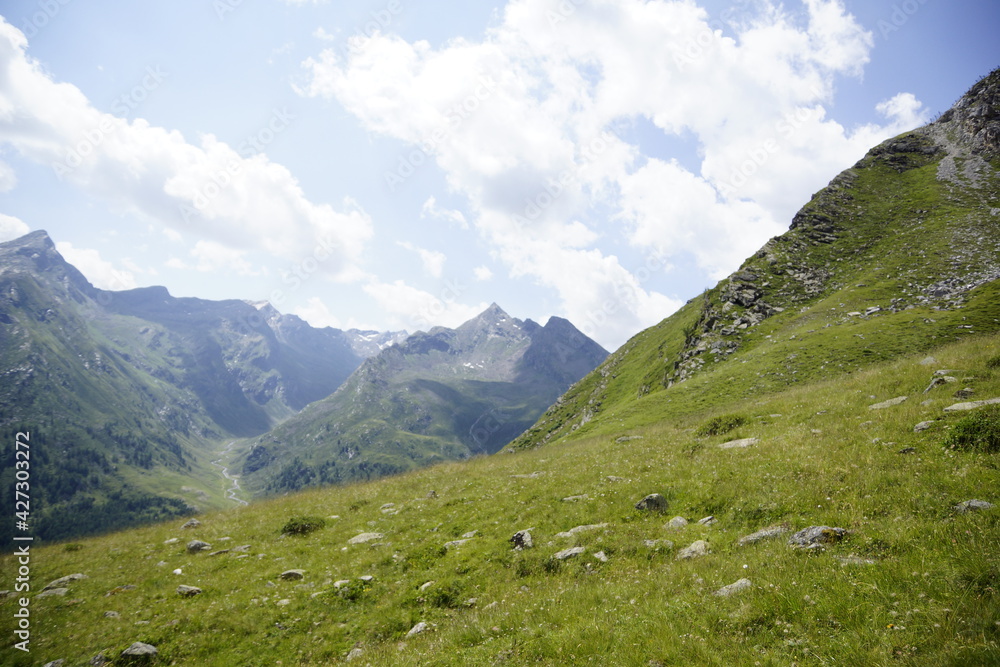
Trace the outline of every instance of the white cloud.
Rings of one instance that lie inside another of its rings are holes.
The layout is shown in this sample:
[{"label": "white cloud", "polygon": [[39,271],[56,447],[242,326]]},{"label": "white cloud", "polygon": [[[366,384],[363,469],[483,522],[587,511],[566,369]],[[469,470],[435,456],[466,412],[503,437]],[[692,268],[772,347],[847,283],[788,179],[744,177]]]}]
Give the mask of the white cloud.
[{"label": "white cloud", "polygon": [[395,329],[405,329],[409,331],[421,330],[426,331],[435,326],[456,327],[481,313],[489,305],[484,303],[474,306],[463,305],[457,301],[462,296],[447,288],[438,296],[414,287],[401,280],[388,283],[373,279],[362,288],[390,317],[390,326]]},{"label": "white cloud", "polygon": [[333,41],[336,39],[336,35],[329,33],[325,29],[321,27],[317,27],[312,34],[315,37],[323,41]]},{"label": "white cloud", "polygon": [[465,216],[462,212],[457,210],[438,207],[435,196],[431,196],[422,204],[421,214],[421,218],[428,217],[445,220],[453,224],[462,229],[468,229],[469,225]]},{"label": "white cloud", "polygon": [[442,252],[425,249],[408,242],[401,241],[396,244],[405,249],[415,253],[420,257],[424,271],[434,278],[441,278],[443,271],[443,267],[447,257]]},{"label": "white cloud", "polygon": [[489,267],[482,265],[474,268],[474,276],[476,280],[482,282],[491,280],[493,276],[493,273]]},{"label": "white cloud", "polygon": [[[209,133],[200,137],[197,143],[189,143],[179,132],[153,126],[140,117],[132,120],[103,113],[93,107],[80,90],[70,84],[54,82],[38,63],[26,55],[27,42],[23,34],[0,17],[0,140],[33,162],[52,166],[61,179],[89,193],[109,200],[116,209],[239,251],[260,250],[294,262],[324,252],[323,270],[335,277],[356,278],[362,251],[373,234],[371,218],[353,200],[343,200],[339,210],[329,204],[310,201],[288,168],[270,161],[264,153],[246,156]],[[166,75],[150,67],[141,83],[151,94]],[[283,112],[270,120],[268,128],[276,133],[295,120]]]},{"label": "white cloud", "polygon": [[[920,123],[924,112],[913,96],[900,95],[878,107],[888,122],[848,130],[826,115],[839,77],[860,75],[875,41],[838,0],[806,0],[795,8],[763,0],[722,15],[734,37],[726,36],[708,13],[689,0],[596,0],[584,4],[547,0],[510,0],[500,21],[480,40],[455,39],[438,48],[385,33],[353,37],[344,56],[330,48],[303,63],[310,77],[301,94],[335,99],[371,131],[420,147],[445,174],[450,189],[467,197],[472,223],[513,276],[527,276],[557,292],[567,316],[579,325],[591,321],[601,342],[611,345],[668,314],[679,302],[649,288],[643,267],[626,267],[606,250],[611,239],[658,251],[663,258],[691,257],[711,278],[726,275],[770,236],[781,231],[808,197],[880,140]],[[617,125],[644,116],[665,134],[694,139],[703,163],[695,173],[657,155],[645,155],[614,132]],[[433,197],[424,204],[425,216],[437,212]]]},{"label": "white cloud", "polygon": [[134,275],[129,271],[117,269],[112,263],[102,259],[98,251],[93,249],[77,248],[68,242],[57,242],[56,248],[66,261],[75,267],[96,287],[102,289],[116,291],[131,289],[137,287]]},{"label": "white cloud", "polygon": [[20,237],[28,233],[30,229],[27,224],[16,217],[0,213],[0,242],[6,242]]},{"label": "white cloud", "polygon": [[0,160],[0,193],[10,192],[17,185],[17,176],[13,169],[7,162]]},{"label": "white cloud", "polygon": [[197,260],[196,270],[204,272],[214,272],[218,271],[231,272],[241,275],[255,275],[259,274],[246,259],[244,251],[234,249],[212,241],[201,240],[197,242],[189,254]]}]

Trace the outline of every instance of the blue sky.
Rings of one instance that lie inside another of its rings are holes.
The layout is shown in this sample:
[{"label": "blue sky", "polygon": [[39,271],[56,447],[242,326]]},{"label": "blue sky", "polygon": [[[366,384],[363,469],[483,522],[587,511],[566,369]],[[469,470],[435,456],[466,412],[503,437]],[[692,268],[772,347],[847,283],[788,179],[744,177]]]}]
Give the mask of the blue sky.
[{"label": "blue sky", "polygon": [[807,198],[879,141],[922,124],[950,106],[975,80],[1000,64],[1000,4],[984,0],[790,0],[782,4],[765,0],[513,0],[509,2],[242,0],[117,1],[39,0],[4,3],[0,28],[0,240],[46,228],[66,257],[97,285],[111,290],[163,284],[176,296],[265,300],[318,326],[411,330],[457,325],[495,301],[517,318],[566,317],[611,350],[729,273],[773,235],[782,233]]}]

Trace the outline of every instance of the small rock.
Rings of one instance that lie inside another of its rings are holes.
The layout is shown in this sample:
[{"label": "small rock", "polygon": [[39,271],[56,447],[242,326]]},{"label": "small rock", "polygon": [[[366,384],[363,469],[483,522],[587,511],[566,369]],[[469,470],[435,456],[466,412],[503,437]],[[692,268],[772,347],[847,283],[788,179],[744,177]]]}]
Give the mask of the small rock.
[{"label": "small rock", "polygon": [[835,543],[841,540],[847,533],[846,529],[837,527],[819,526],[813,526],[802,530],[792,535],[789,539],[789,544],[796,547],[810,549],[822,548],[822,545]]},{"label": "small rock", "polygon": [[572,537],[579,533],[599,529],[605,528],[609,525],[606,523],[599,524],[594,524],[578,526],[566,531],[555,534],[557,538],[567,538]]},{"label": "small rock", "polygon": [[949,406],[944,408],[944,412],[952,412],[967,411],[979,408],[987,405],[1000,404],[1000,398],[993,398],[984,400],[960,403]]},{"label": "small rock", "polygon": [[335,582],[333,584],[336,589],[339,589],[349,584],[351,580],[347,579],[344,579],[346,580],[339,580]]},{"label": "small rock", "polygon": [[700,525],[706,526],[710,526],[718,522],[717,521],[714,516],[708,516],[696,522]]},{"label": "small rock", "polygon": [[953,394],[955,398],[964,399],[969,398],[975,394],[974,389],[967,387],[957,391]]},{"label": "small rock", "polygon": [[345,657],[345,662],[350,662],[354,660],[362,657],[364,653],[362,649],[357,647],[352,649]]},{"label": "small rock", "polygon": [[41,599],[46,597],[55,596],[65,596],[69,592],[69,588],[62,587],[60,588],[55,588],[46,590],[41,592],[34,596],[34,599]]},{"label": "small rock", "polygon": [[933,365],[939,362],[932,356],[929,356],[918,362],[922,365],[926,366]]},{"label": "small rock", "polygon": [[120,613],[116,611],[108,611],[104,612],[103,616],[109,618],[118,618],[120,617]]},{"label": "small rock", "polygon": [[202,593],[202,589],[193,586],[185,585],[179,585],[175,591],[182,597],[192,597],[198,595]]},{"label": "small rock", "polygon": [[104,656],[103,651],[93,657],[89,662],[90,666],[98,667],[110,663],[110,660]]},{"label": "small rock", "polygon": [[973,499],[958,504],[952,508],[957,512],[962,514],[974,511],[986,510],[993,508],[993,504],[981,500]]},{"label": "small rock", "polygon": [[450,541],[445,543],[444,546],[447,550],[448,549],[454,548],[462,545],[471,540],[467,539],[462,539]]},{"label": "small rock", "polygon": [[478,530],[474,530],[464,533],[462,536],[463,539],[469,539],[474,538],[478,534]]},{"label": "small rock", "polygon": [[699,540],[682,549],[678,553],[676,558],[679,560],[690,559],[701,557],[711,552],[708,543],[703,540]]},{"label": "small rock", "polygon": [[594,557],[598,560],[602,562],[608,562],[608,557],[603,550],[594,554]]},{"label": "small rock", "polygon": [[368,583],[372,582],[375,578],[371,575],[363,575],[359,577],[359,580]]},{"label": "small rock", "polygon": [[516,532],[509,540],[514,546],[514,550],[521,550],[534,547],[532,537],[529,531],[531,529],[527,529]]},{"label": "small rock", "polygon": [[210,549],[211,545],[210,544],[200,540],[191,540],[186,546],[187,552],[193,554],[202,551]]},{"label": "small rock", "polygon": [[627,481],[626,478],[621,477],[611,475],[613,476],[607,476],[605,479],[610,482],[623,482]]},{"label": "small rock", "polygon": [[737,546],[742,546],[755,543],[766,539],[770,539],[781,535],[789,531],[789,526],[785,523],[764,528],[741,538],[737,541]]},{"label": "small rock", "polygon": [[304,578],[304,569],[291,569],[285,571],[280,574],[280,578],[283,580],[300,580]]},{"label": "small rock", "polygon": [[412,637],[422,633],[427,630],[429,626],[426,622],[419,622],[415,625],[407,632],[406,637]]},{"label": "small rock", "polygon": [[209,553],[208,556],[211,557],[228,553],[232,550],[229,549],[222,549],[224,550],[220,550]]},{"label": "small rock", "polygon": [[723,450],[745,448],[757,445],[759,442],[759,438],[746,438],[742,439],[739,439],[726,442],[718,445],[718,448]]},{"label": "small rock", "polygon": [[176,568],[178,569],[175,569],[171,572],[175,575],[179,575],[183,574],[183,572],[181,568]]},{"label": "small rock", "polygon": [[643,542],[644,546],[655,549],[661,548],[668,549],[673,549],[674,545],[673,541],[662,539],[648,539]]},{"label": "small rock", "polygon": [[678,530],[683,528],[688,525],[688,521],[684,517],[680,516],[675,516],[666,524],[666,528],[674,530]]},{"label": "small rock", "polygon": [[565,502],[574,502],[586,500],[589,500],[589,496],[584,494],[582,495],[577,495],[563,498],[562,500]]},{"label": "small rock", "polygon": [[243,552],[248,551],[251,547],[251,545],[247,544],[248,545],[243,545],[235,547],[234,547],[230,550],[233,552]]},{"label": "small rock", "polygon": [[869,410],[876,410],[883,409],[895,406],[900,404],[908,400],[908,396],[901,396],[868,406]]},{"label": "small rock", "polygon": [[64,667],[65,663],[65,659],[56,659],[58,660],[48,662],[43,665],[43,667]]},{"label": "small rock", "polygon": [[189,529],[196,528],[201,526],[201,522],[195,518],[191,518],[180,527],[183,529]]},{"label": "small rock", "polygon": [[292,603],[290,599],[282,599],[277,601],[276,605],[279,606],[286,606]]},{"label": "small rock", "polygon": [[353,537],[348,540],[348,544],[360,544],[370,542],[376,540],[381,539],[385,536],[380,533],[369,532],[367,533],[362,533]]},{"label": "small rock", "polygon": [[914,432],[921,432],[926,430],[932,427],[934,423],[933,421],[923,421],[914,426]]},{"label": "small rock", "polygon": [[42,590],[49,590],[55,588],[66,587],[64,586],[75,581],[86,579],[89,577],[81,573],[77,573],[69,575],[54,580],[46,585]]},{"label": "small rock", "polygon": [[647,511],[656,511],[661,512],[666,511],[668,504],[667,500],[659,493],[655,493],[647,495],[635,505],[636,510]]},{"label": "small rock", "polygon": [[908,454],[913,454],[917,451],[915,447],[907,447],[902,449],[897,453],[905,455]]},{"label": "small rock", "polygon": [[420,592],[421,591],[425,591],[436,583],[436,582],[432,580],[426,582],[419,587]]},{"label": "small rock", "polygon": [[583,547],[575,547],[567,549],[557,552],[553,557],[558,560],[563,560],[583,554],[587,550]]},{"label": "small rock", "polygon": [[540,477],[546,473],[543,471],[536,471],[529,474],[514,474],[509,476],[513,478],[524,479],[535,479]]},{"label": "small rock", "polygon": [[725,586],[714,592],[714,596],[724,597],[728,597],[748,589],[752,587],[752,582],[746,578],[742,578],[731,584]]},{"label": "small rock", "polygon": [[148,659],[154,657],[159,653],[155,646],[141,642],[134,642],[131,646],[123,651],[121,655],[124,656],[129,656],[130,659],[140,658],[144,658]]},{"label": "small rock", "polygon": [[171,538],[164,541],[164,544],[169,545],[169,544],[173,544],[179,542],[179,538]]}]

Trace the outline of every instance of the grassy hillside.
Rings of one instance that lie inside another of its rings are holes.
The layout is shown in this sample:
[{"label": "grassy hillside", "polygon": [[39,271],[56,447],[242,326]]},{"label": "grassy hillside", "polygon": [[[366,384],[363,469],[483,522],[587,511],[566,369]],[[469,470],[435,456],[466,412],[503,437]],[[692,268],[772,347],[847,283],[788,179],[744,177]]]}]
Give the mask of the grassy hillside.
[{"label": "grassy hillside", "polygon": [[[354,650],[362,665],[552,664],[822,665],[827,664],[970,665],[1000,663],[1000,508],[961,512],[955,506],[971,499],[1000,503],[1000,406],[948,413],[945,408],[961,400],[1000,398],[1000,336],[962,333],[963,340],[910,356],[821,380],[807,380],[773,393],[761,388],[739,403],[708,400],[677,409],[670,418],[617,429],[606,415],[599,432],[537,449],[433,467],[373,483],[313,491],[202,517],[201,527],[182,530],[180,521],[32,551],[32,596],[51,580],[79,572],[88,577],[68,584],[66,595],[31,599],[32,653],[28,657],[6,645],[0,651],[3,665],[38,664],[59,658],[81,665],[100,653],[113,660],[136,640],[158,647],[156,664],[205,665],[338,664]],[[812,525],[846,529],[843,540],[812,551],[789,547],[789,534]],[[282,536],[282,529],[295,517],[323,517],[326,525],[308,534]],[[665,513],[638,511],[633,505],[652,492],[670,501]],[[741,547],[740,538],[771,526],[787,526],[788,532]],[[681,550],[702,539],[710,553],[693,559],[677,559]],[[515,552],[509,538],[530,528],[534,547]],[[751,587],[723,598],[715,592],[746,577]],[[212,544],[208,551],[188,555],[184,545],[195,537]],[[12,596],[0,601],[0,615],[10,624],[17,602]],[[747,448],[719,448],[737,437],[758,439]],[[17,564],[7,556],[0,563],[6,581],[11,581]],[[957,380],[927,389],[939,369]],[[175,590],[181,584],[202,588],[199,595],[182,598]],[[577,545],[585,553],[560,561],[555,554]],[[908,400],[881,410],[869,406],[904,395]],[[368,543],[349,544],[358,533],[382,534]],[[303,569],[302,580],[282,580],[283,571]],[[666,526],[675,515],[691,521],[683,529]],[[557,534],[584,525],[599,526],[563,537]],[[639,416],[623,412],[624,422],[639,422]],[[972,399],[953,396],[968,387]],[[427,630],[406,636],[420,622]],[[714,515],[711,526],[695,523]]]},{"label": "grassy hillside", "polygon": [[[913,131],[883,143],[817,194],[796,216],[788,232],[771,240],[736,272],[656,326],[639,333],[557,402],[533,427],[511,444],[512,450],[533,447],[566,437],[652,423],[684,412],[760,396],[778,388],[865,369],[871,362],[893,359],[973,334],[1000,331],[1000,160],[994,154],[971,154],[954,122]],[[991,77],[1000,87],[1000,70]]]}]

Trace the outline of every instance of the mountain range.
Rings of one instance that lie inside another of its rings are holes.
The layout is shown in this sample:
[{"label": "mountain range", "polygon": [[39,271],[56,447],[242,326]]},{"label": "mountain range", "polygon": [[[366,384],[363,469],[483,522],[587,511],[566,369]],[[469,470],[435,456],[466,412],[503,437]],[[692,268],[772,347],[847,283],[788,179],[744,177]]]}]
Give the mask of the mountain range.
[{"label": "mountain range", "polygon": [[512,318],[496,304],[454,330],[440,326],[414,335],[367,360],[334,394],[312,405],[268,433],[255,439],[240,462],[246,489],[273,493],[296,490],[308,485],[344,482],[393,474],[424,465],[495,453],[532,424],[560,395],[605,359],[609,353],[563,318],[551,317],[545,326]]},{"label": "mountain range", "polygon": [[[545,327],[509,319],[497,306],[455,331],[437,328],[408,340],[407,333],[315,328],[294,315],[283,315],[267,303],[175,298],[163,286],[112,292],[96,288],[60,255],[46,232],[38,231],[0,245],[0,361],[5,381],[0,393],[0,427],[11,434],[32,428],[41,446],[34,492],[38,535],[50,539],[85,534],[231,504],[217,472],[233,441],[261,437],[244,466],[250,487],[260,492],[287,491],[309,483],[347,481],[497,450],[528,426],[562,392],[601,362],[608,353],[557,317]],[[356,394],[349,427],[316,422],[349,393],[284,424],[309,405],[333,394],[357,370],[350,390]],[[13,481],[13,439],[6,439],[0,454],[5,464],[0,481]],[[359,408],[393,404],[398,423],[377,413],[361,415]],[[284,439],[309,443],[289,449],[274,445]],[[397,393],[396,375],[404,379],[406,395]],[[333,470],[345,451],[351,464]],[[327,438],[308,435],[321,426]]]}]

